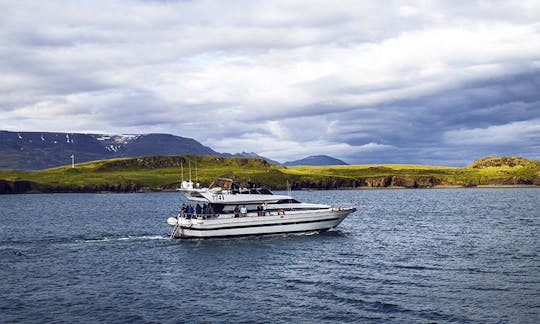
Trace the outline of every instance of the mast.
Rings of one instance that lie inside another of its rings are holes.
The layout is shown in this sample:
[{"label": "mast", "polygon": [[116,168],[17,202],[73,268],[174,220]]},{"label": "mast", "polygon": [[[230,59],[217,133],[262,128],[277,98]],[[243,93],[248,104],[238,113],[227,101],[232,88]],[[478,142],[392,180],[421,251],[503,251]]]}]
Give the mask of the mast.
[{"label": "mast", "polygon": [[191,167],[191,160],[187,161],[189,162],[189,182],[192,182],[192,178]]},{"label": "mast", "polygon": [[292,193],[290,184],[287,178],[287,193],[288,195],[291,199],[289,199],[289,203],[291,203],[292,196]]},{"label": "mast", "polygon": [[184,180],[184,175],[183,171],[184,173],[183,168],[183,161],[181,161],[181,180],[183,184]]}]

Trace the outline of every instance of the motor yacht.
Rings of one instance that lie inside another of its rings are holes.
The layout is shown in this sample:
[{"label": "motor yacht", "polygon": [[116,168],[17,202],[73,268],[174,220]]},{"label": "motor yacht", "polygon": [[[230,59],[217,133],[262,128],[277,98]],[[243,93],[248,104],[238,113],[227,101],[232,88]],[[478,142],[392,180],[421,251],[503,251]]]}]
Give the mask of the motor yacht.
[{"label": "motor yacht", "polygon": [[350,214],[356,211],[356,206],[345,206],[333,207],[329,205],[300,202],[289,195],[273,194],[269,189],[256,187],[251,185],[243,189],[234,179],[218,178],[207,188],[198,188],[188,183],[182,186],[179,190],[188,200],[196,202],[194,204],[184,204],[177,216],[168,218],[167,223],[173,227],[171,238],[205,238],[288,233],[309,232],[322,232],[335,228]]}]

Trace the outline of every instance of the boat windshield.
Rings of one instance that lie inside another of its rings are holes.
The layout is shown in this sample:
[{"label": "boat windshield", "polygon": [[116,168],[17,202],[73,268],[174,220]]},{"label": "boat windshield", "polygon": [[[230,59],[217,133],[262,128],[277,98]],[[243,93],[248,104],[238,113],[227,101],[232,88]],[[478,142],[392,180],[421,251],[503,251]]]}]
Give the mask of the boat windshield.
[{"label": "boat windshield", "polygon": [[210,188],[215,188],[219,187],[220,188],[229,190],[235,183],[235,181],[231,179],[227,178],[218,178],[214,180],[209,187]]},{"label": "boat windshield", "polygon": [[270,195],[274,195],[269,189],[265,188],[255,187],[253,183],[248,182],[250,188],[241,187],[239,182],[233,180],[229,178],[216,178],[209,187],[209,189],[214,189],[213,192],[218,192],[222,193],[225,191],[232,194],[251,194]]}]

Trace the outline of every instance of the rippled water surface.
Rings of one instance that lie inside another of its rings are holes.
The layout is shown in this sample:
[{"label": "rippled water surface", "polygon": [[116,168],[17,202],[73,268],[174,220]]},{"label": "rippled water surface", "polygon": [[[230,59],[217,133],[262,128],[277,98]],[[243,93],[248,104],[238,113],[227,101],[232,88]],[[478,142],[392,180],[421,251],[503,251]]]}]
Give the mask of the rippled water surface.
[{"label": "rippled water surface", "polygon": [[168,240],[165,219],[175,213],[182,201],[177,193],[121,194],[72,194],[0,196],[0,322],[273,322],[517,322],[540,323],[540,189],[442,189],[438,190],[392,190],[292,192],[300,200],[335,204],[357,202],[360,210],[350,216],[334,231],[329,233],[201,240]]}]

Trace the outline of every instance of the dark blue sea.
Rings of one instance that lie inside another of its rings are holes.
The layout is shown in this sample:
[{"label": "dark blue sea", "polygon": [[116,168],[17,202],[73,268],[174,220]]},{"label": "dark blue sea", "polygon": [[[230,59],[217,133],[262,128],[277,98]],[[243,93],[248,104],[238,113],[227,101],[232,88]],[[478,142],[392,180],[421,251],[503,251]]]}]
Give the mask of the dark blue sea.
[{"label": "dark blue sea", "polygon": [[210,323],[214,322],[305,323],[392,322],[451,323],[540,323],[540,189],[432,189],[428,190],[376,190],[292,192],[300,200],[335,204],[356,202],[359,208],[334,231],[321,234],[303,234],[204,240],[168,240],[166,218],[175,214],[183,201],[177,193],[111,194],[52,194],[0,196],[0,322],[5,323]]}]

